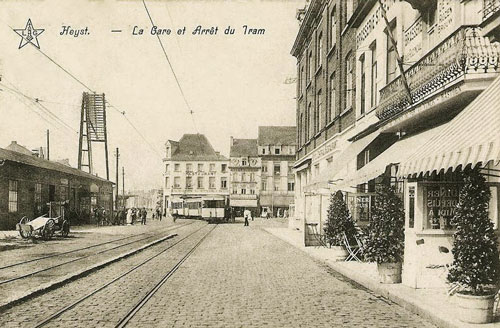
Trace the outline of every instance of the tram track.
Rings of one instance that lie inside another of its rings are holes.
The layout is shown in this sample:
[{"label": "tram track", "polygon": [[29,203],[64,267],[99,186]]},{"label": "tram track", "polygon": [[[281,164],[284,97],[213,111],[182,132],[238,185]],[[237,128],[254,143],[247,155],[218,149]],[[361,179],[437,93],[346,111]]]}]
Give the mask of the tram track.
[{"label": "tram track", "polygon": [[[24,261],[14,263],[2,266],[0,266],[0,271],[17,266],[24,265],[30,263],[47,259],[77,252],[82,251],[101,246],[116,242],[133,238],[150,233],[148,232],[138,234],[129,236],[111,240],[104,242],[80,248],[74,249],[67,251],[59,253],[52,254]],[[174,227],[170,227],[162,231],[168,231],[185,226],[195,223],[191,222],[185,224]]]},{"label": "tram track", "polygon": [[[29,278],[39,274],[45,272],[58,268],[62,266],[74,263],[95,256],[108,252],[136,243],[149,239],[154,239],[166,232],[176,230],[194,223],[195,222],[191,222],[182,225],[165,229],[158,233],[154,235],[150,235],[146,237],[131,241],[118,245],[93,253],[82,256],[54,265],[34,271],[17,276],[6,279],[0,281],[0,286],[9,283],[23,279]],[[109,242],[101,243],[97,245],[93,245],[86,247],[66,252],[59,253],[49,257],[44,257],[23,262],[20,262],[16,265],[21,265],[34,262],[43,260],[57,256],[67,255],[67,254],[89,249],[95,247],[100,246],[111,243],[112,241]],[[139,235],[135,235],[128,238],[122,238],[116,239],[119,241],[136,237]],[[6,266],[0,269],[6,268],[10,267],[11,269],[15,265],[9,265],[11,266]]]},{"label": "tram track", "polygon": [[[83,302],[88,300],[97,294],[121,280],[133,272],[141,268],[145,265],[187,239],[199,232],[207,226],[202,226],[163,249],[149,257],[104,284],[81,297],[75,301],[67,305],[56,312],[48,316],[44,319],[33,326],[35,328],[46,326],[48,324],[76,307]],[[146,293],[136,305],[129,310],[125,316],[121,319],[116,327],[121,327],[125,326],[156,292],[168,279],[196,249],[215,228],[217,226],[214,226],[196,242],[194,246],[190,247],[188,252],[167,272],[157,284]]]}]

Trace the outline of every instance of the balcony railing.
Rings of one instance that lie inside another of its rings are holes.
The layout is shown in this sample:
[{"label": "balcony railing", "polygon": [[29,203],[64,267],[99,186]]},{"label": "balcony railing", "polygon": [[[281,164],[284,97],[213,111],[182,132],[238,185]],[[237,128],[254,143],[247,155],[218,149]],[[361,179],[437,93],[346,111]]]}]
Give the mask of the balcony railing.
[{"label": "balcony railing", "polygon": [[484,0],[483,5],[483,20],[485,20],[487,19],[495,13],[500,10],[500,0]]},{"label": "balcony railing", "polygon": [[[405,73],[408,83],[413,104],[416,104],[439,90],[441,91],[448,85],[469,73],[486,73],[499,71],[500,53],[500,46],[495,43],[490,43],[488,39],[480,36],[480,27],[462,27],[455,32],[409,68]],[[380,92],[381,99],[376,114],[380,120],[385,120],[401,113],[409,108],[408,95],[400,76],[383,88]]]}]

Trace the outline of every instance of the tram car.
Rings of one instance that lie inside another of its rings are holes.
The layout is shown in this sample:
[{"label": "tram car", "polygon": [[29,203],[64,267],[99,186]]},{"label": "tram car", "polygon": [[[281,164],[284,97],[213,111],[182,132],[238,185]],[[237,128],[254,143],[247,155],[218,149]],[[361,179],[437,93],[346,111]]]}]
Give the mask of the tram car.
[{"label": "tram car", "polygon": [[200,197],[186,198],[182,200],[173,200],[171,203],[172,215],[178,217],[198,219],[201,219],[209,221],[214,220],[223,220],[226,216],[226,199],[222,196],[202,196]]}]

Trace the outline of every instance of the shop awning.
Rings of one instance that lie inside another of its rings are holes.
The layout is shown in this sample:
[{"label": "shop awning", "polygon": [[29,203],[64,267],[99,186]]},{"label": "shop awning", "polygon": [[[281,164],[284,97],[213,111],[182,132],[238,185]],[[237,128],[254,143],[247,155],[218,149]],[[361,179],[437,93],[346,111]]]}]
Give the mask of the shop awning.
[{"label": "shop awning", "polygon": [[296,164],[295,164],[293,168],[294,168],[295,172],[298,172],[307,168],[308,168],[311,162],[311,158],[306,158],[308,159],[303,160],[300,162]]},{"label": "shop awning", "polygon": [[310,184],[314,184],[323,182],[327,182],[335,178],[338,178],[338,173],[342,171],[352,161],[356,159],[358,154],[372,142],[379,134],[378,132],[374,132],[352,143],[342,152],[335,158],[334,164],[327,168],[319,175],[312,180]]},{"label": "shop awning", "polygon": [[410,175],[451,169],[455,169],[459,166],[465,167],[470,164],[475,165],[479,163],[485,164],[492,160],[500,161],[500,77],[494,80],[481,94],[464,109],[440,132],[417,149],[415,153],[402,163],[398,175],[404,177]]},{"label": "shop awning", "polygon": [[398,164],[412,155],[414,150],[418,148],[421,144],[425,143],[444,129],[445,129],[447,124],[444,124],[440,126],[417,134],[402,138],[395,143],[374,159],[363,167],[350,177],[346,179],[343,185],[352,186],[357,186],[358,184],[365,183],[379,176],[385,172],[387,166],[391,164]]}]

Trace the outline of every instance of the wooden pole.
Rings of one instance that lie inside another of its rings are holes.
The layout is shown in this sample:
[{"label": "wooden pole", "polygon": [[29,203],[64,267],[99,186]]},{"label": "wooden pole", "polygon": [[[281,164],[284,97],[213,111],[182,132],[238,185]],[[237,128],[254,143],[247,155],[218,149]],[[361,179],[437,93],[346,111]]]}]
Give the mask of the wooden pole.
[{"label": "wooden pole", "polygon": [[47,129],[46,134],[47,153],[47,160],[50,160],[50,134],[49,129]]}]

